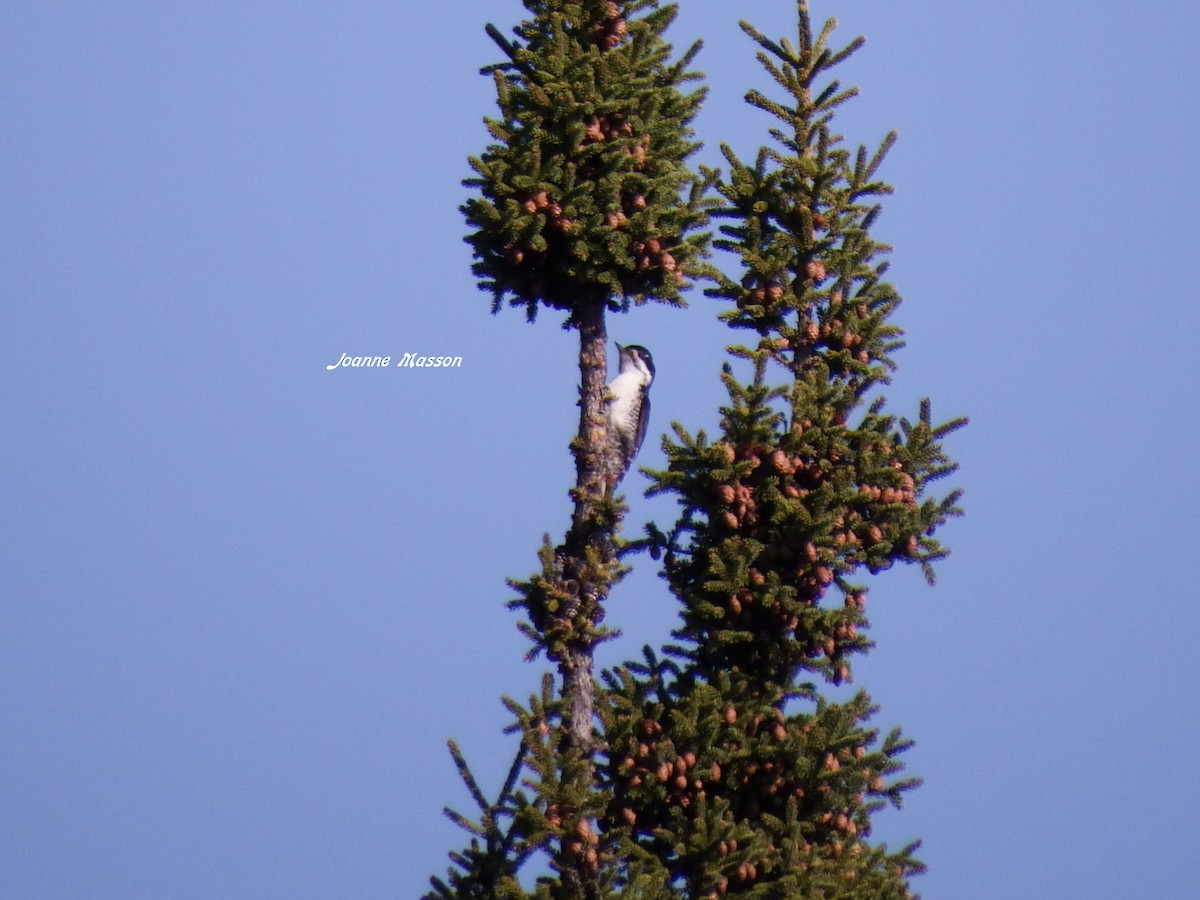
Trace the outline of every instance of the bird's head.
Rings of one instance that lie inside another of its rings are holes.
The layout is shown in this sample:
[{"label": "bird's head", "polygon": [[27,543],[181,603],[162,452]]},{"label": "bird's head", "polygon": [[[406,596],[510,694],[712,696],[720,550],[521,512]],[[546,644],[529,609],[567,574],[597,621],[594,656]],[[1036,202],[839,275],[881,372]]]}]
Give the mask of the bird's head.
[{"label": "bird's head", "polygon": [[651,354],[646,348],[639,345],[629,345],[623,346],[617,343],[619,355],[619,373],[634,371],[641,375],[644,386],[648,387],[654,379],[655,369]]}]

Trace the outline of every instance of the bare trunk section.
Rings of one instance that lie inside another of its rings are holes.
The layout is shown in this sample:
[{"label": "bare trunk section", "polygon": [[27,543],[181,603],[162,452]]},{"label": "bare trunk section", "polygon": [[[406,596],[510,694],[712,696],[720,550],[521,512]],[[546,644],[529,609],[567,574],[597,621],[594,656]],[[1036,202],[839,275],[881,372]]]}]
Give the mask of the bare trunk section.
[{"label": "bare trunk section", "polygon": [[[613,560],[612,525],[600,507],[606,500],[606,458],[607,436],[605,303],[601,298],[579,305],[572,321],[580,334],[580,427],[574,448],[577,472],[571,528],[555,555],[560,584],[570,598],[562,613],[572,623],[568,630],[572,635],[559,659],[568,759],[578,761],[570,774],[563,772],[564,781],[570,777],[582,794],[594,791],[594,752],[595,684],[593,675],[594,627],[604,615],[601,606],[607,592],[607,580],[597,580],[597,564],[606,567]],[[558,861],[565,896],[577,900],[592,900],[599,897],[594,864],[570,839],[561,842]]]},{"label": "bare trunk section", "polygon": [[[592,623],[596,622],[602,595],[588,574],[587,549],[591,548],[606,560],[612,555],[608,530],[598,519],[597,503],[603,500],[605,492],[606,402],[606,332],[603,302],[593,302],[582,307],[575,316],[580,336],[580,367],[581,371],[579,443],[575,450],[577,471],[574,512],[571,526],[561,550],[565,577],[575,596],[572,606]],[[566,658],[561,661],[564,697],[570,719],[568,726],[573,746],[585,756],[591,753],[594,706],[592,642],[586,641],[570,647]]]}]

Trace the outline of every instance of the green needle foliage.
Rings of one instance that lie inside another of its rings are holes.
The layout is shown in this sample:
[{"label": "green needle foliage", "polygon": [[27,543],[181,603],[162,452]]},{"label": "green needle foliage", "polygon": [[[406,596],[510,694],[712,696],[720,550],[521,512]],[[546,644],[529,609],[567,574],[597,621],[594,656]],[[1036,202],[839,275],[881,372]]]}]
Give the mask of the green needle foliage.
[{"label": "green needle foliage", "polygon": [[[914,844],[894,850],[872,840],[872,816],[918,785],[900,760],[911,741],[871,724],[878,710],[865,690],[851,688],[853,661],[870,649],[864,578],[902,562],[920,566],[932,584],[933,564],[948,553],[935,535],[959,510],[959,490],[938,493],[935,483],[956,470],[942,443],[965,419],[935,424],[926,399],[911,420],[886,412],[884,395],[903,335],[891,320],[901,297],[886,279],[888,247],[870,235],[889,187],[878,175],[895,134],[874,150],[849,151],[832,126],[837,108],[856,95],[829,75],[864,42],[831,48],[832,20],[813,30],[806,0],[798,0],[798,37],[775,42],[743,22],[775,89],[749,92],[746,100],[772,117],[771,142],[748,162],[723,145],[729,173],[682,168],[694,146],[680,119],[670,137],[668,115],[693,115],[700,96],[679,94],[684,62],[668,66],[660,32],[674,12],[648,3],[527,3],[535,18],[518,29],[519,45],[496,37],[511,61],[495,69],[504,119],[489,124],[496,142],[475,165],[480,196],[465,206],[480,275],[498,310],[506,298],[533,318],[541,304],[568,313],[567,325],[588,330],[580,310],[618,311],[648,298],[676,304],[688,271],[708,278],[722,318],[740,337],[720,375],[729,397],[714,437],[676,425],[650,493],[674,495],[681,511],[669,529],[649,525],[644,540],[619,545],[620,505],[588,482],[588,366],[583,363],[585,409],[575,449],[580,465],[576,517],[564,546],[542,548],[542,574],[515,584],[534,651],[560,663],[560,681],[547,674],[539,695],[508,703],[521,744],[497,801],[484,797],[457,749],[454,755],[480,812],[475,820],[451,814],[473,837],[446,882],[434,879],[434,898],[803,898],[884,900],[913,897],[910,879],[924,870]],[[622,574],[621,555],[649,549],[681,611],[673,643],[592,679],[591,647],[614,634],[601,627],[603,599]],[[729,275],[700,264],[706,238],[693,232],[708,211],[722,223],[715,245],[735,259]],[[526,889],[517,878],[521,866],[540,852],[552,871]],[[614,77],[607,57],[619,51],[650,66]],[[586,713],[568,674],[586,658]],[[714,185],[720,201],[702,199],[704,185]],[[651,102],[653,84],[671,89]]]},{"label": "green needle foliage", "polygon": [[729,396],[716,440],[675,427],[676,440],[663,443],[670,461],[651,491],[676,495],[683,512],[668,533],[651,526],[647,543],[662,555],[665,578],[682,607],[682,624],[665,661],[648,652],[644,663],[627,665],[606,677],[607,786],[612,793],[605,831],[621,835],[622,854],[684,896],[910,898],[909,876],[923,869],[910,846],[893,853],[869,842],[872,814],[919,783],[901,776],[899,756],[910,745],[896,730],[882,737],[868,722],[876,711],[865,690],[834,700],[827,688],[850,681],[852,658],[868,650],[865,587],[853,579],[904,562],[917,563],[933,579],[932,563],[947,553],[933,533],[959,510],[958,491],[930,497],[929,485],[955,470],[940,442],[965,420],[933,425],[927,401],[912,422],[887,415],[875,388],[888,382],[901,331],[888,321],[901,299],[884,277],[888,249],[869,235],[888,187],[877,174],[894,134],[874,152],[849,153],[831,127],[835,109],[854,95],[825,74],[861,46],[861,39],[836,52],[827,45],[834,23],[815,35],[801,1],[799,40],[776,43],[743,22],[760,49],[758,58],[787,96],[779,101],[752,90],[746,100],[776,118],[772,143],[750,164],[723,147],[731,172],[717,184],[725,204],[715,215],[725,220],[717,246],[739,257],[740,279],[720,275],[708,294],[729,305],[721,318],[756,340],[729,348],[749,377],[743,382],[727,362],[722,377]]},{"label": "green needle foliage", "polygon": [[705,249],[708,235],[695,231],[706,219],[699,205],[701,183],[685,161],[698,147],[688,126],[703,100],[704,89],[683,90],[702,76],[687,70],[700,46],[699,42],[674,63],[662,35],[677,13],[673,4],[659,8],[657,0],[524,0],[532,18],[515,29],[516,40],[507,39],[490,25],[488,30],[508,59],[489,70],[495,78],[500,116],[486,121],[494,142],[471,164],[478,176],[466,182],[479,193],[464,205],[481,286],[493,293],[493,312],[505,303],[524,307],[532,321],[541,304],[573,314],[581,301],[602,297],[613,311],[649,299],[681,306],[681,290]]}]

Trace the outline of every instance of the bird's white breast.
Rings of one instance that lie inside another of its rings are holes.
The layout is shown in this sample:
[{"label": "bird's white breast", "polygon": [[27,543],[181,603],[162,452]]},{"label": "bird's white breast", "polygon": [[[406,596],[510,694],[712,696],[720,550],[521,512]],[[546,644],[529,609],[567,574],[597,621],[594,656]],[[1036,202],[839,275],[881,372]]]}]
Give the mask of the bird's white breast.
[{"label": "bird's white breast", "polygon": [[620,374],[607,386],[612,398],[609,409],[610,420],[622,424],[630,422],[636,412],[636,405],[640,403],[640,395],[643,379],[640,373],[633,371],[627,371]]}]

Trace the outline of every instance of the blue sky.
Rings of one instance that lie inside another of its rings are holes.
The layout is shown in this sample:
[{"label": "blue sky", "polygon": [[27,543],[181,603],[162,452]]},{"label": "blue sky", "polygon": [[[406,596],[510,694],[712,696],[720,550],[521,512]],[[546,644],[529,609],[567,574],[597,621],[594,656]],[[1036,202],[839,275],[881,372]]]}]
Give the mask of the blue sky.
[{"label": "blue sky", "polygon": [[[0,885],[11,898],[416,897],[461,840],[440,809],[467,802],[443,743],[458,738],[486,784],[497,785],[509,752],[500,693],[525,697],[539,681],[507,609],[504,577],[529,574],[542,533],[561,534],[569,515],[567,442],[575,422],[575,342],[549,315],[530,327],[518,310],[494,317],[472,281],[460,214],[467,155],[482,149],[493,90],[476,69],[498,58],[482,26],[517,22],[516,0],[430,5],[248,2],[83,4],[15,1],[0,36],[0,478]],[[897,186],[877,230],[897,247],[891,276],[906,299],[895,320],[909,332],[889,408],[910,416],[928,394],[936,416],[973,418],[950,442],[969,515],[942,533],[954,551],[931,590],[913,570],[876,579],[869,608],[878,645],[856,678],[917,743],[908,764],[927,781],[902,812],[881,817],[878,836],[894,843],[923,838],[925,898],[1180,898],[1193,896],[1200,778],[1192,759],[1200,742],[1196,506],[1196,228],[1200,10],[1187,2],[813,3],[816,16],[838,15],[841,39],[870,38],[840,75],[863,90],[838,121],[852,144],[901,133],[883,174]],[[686,0],[671,36],[681,46],[703,35],[712,96],[697,125],[713,163],[720,140],[752,154],[769,123],[739,100],[746,88],[767,86],[735,21],[746,16],[770,35],[794,34],[791,2]],[[651,347],[658,367],[653,428],[715,426],[724,333],[711,302],[697,295],[686,312],[647,308],[609,321],[611,337]],[[610,665],[665,637],[676,615],[647,558],[611,599],[609,622],[626,633],[601,659]],[[342,353],[398,356],[408,352],[462,355],[461,370],[326,370]],[[631,527],[674,516],[670,498],[644,499],[641,475],[627,478]],[[639,461],[662,462],[655,437]]]}]

